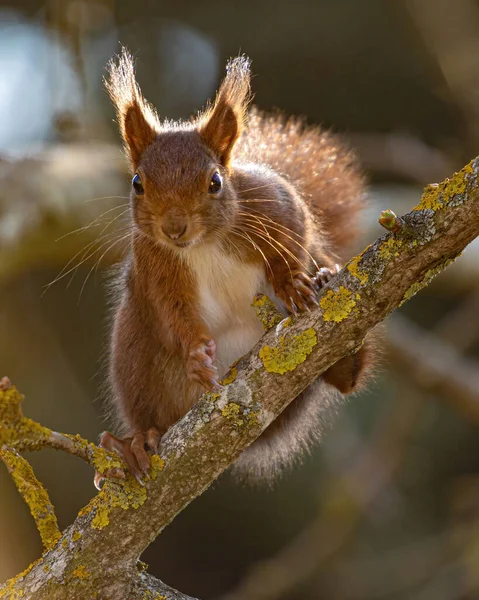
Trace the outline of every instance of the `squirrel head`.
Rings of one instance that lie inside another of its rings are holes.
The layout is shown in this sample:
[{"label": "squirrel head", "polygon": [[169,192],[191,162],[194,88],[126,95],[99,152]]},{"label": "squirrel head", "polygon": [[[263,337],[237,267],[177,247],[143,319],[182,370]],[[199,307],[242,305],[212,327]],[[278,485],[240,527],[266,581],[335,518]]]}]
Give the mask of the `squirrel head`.
[{"label": "squirrel head", "polygon": [[134,222],[138,228],[156,241],[177,248],[184,248],[203,241],[212,241],[224,235],[234,223],[237,210],[236,193],[231,181],[233,149],[244,127],[248,105],[250,101],[250,62],[244,55],[232,60],[227,64],[227,73],[212,104],[192,122],[160,121],[155,110],[144,98],[135,77],[134,67],[131,55],[124,48],[118,61],[110,61],[106,87],[116,108],[118,121],[133,175],[131,196]]}]

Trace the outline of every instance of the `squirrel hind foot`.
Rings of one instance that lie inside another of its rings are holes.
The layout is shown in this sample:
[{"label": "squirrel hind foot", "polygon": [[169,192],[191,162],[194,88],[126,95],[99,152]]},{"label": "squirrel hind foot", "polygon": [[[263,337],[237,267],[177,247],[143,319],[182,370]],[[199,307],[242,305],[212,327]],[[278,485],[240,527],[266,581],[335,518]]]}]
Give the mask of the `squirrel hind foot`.
[{"label": "squirrel hind foot", "polygon": [[[116,453],[126,462],[128,470],[136,479],[143,486],[143,479],[151,465],[151,461],[150,456],[147,451],[153,453],[157,452],[160,439],[160,432],[155,428],[151,428],[144,432],[137,431],[132,437],[121,439],[107,431],[103,432],[100,438],[99,446]],[[95,487],[100,490],[102,481],[107,477],[121,479],[125,479],[125,473],[120,469],[113,469],[104,475],[96,471],[94,478]]]}]

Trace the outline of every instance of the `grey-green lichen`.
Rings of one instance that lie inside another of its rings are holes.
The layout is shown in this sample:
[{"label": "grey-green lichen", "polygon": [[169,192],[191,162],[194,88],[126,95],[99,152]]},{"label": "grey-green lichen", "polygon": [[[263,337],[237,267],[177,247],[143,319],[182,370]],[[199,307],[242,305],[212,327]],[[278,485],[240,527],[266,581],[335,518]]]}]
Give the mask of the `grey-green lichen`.
[{"label": "grey-green lichen", "polygon": [[362,259],[362,255],[359,255],[350,261],[346,266],[349,272],[357,279],[358,279],[360,284],[363,285],[367,284],[369,280],[369,274],[365,271],[361,270],[360,263]]},{"label": "grey-green lichen", "polygon": [[251,426],[255,426],[259,425],[258,414],[259,416],[259,407],[244,407],[234,402],[229,402],[222,410],[222,416],[236,427]]},{"label": "grey-green lichen", "polygon": [[260,351],[259,354],[265,368],[269,372],[283,374],[289,371],[293,371],[299,364],[303,363],[311,352],[313,348],[317,343],[317,337],[314,328],[309,328],[304,331],[295,335],[285,335],[280,337],[275,346],[263,346]]},{"label": "grey-green lichen", "polygon": [[258,317],[263,325],[264,330],[267,331],[279,323],[280,323],[283,318],[272,301],[266,295],[257,295],[253,301],[252,305],[254,308]]}]

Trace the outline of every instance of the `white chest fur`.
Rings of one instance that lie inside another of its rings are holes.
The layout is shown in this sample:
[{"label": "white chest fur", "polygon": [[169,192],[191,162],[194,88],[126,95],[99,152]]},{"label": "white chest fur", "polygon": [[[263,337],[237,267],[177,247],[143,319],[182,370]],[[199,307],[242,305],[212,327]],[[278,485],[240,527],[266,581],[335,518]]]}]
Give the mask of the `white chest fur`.
[{"label": "white chest fur", "polygon": [[263,327],[251,305],[256,293],[267,293],[271,298],[271,290],[266,278],[263,266],[243,264],[234,257],[225,254],[216,246],[192,248],[187,254],[187,261],[197,281],[201,306],[202,317],[209,328],[217,347],[217,365],[220,377],[225,374],[231,364],[251,349],[264,333]]}]

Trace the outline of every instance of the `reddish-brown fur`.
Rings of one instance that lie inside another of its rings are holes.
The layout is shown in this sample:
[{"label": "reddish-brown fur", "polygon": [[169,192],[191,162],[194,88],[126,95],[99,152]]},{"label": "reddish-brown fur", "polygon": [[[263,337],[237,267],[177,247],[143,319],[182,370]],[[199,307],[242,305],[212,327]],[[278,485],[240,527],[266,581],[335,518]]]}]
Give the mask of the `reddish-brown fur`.
[{"label": "reddish-brown fur", "polygon": [[[153,108],[144,100],[135,79],[131,57],[124,51],[118,63],[111,63],[107,86],[117,110],[118,120],[133,173],[138,174],[145,193],[132,193],[131,253],[124,267],[112,334],[110,376],[115,411],[127,437],[122,441],[107,433],[103,443],[124,453],[133,472],[139,477],[149,463],[144,447],[154,448],[160,435],[188,411],[204,390],[217,386],[216,342],[208,322],[215,324],[214,297],[208,306],[209,285],[221,286],[207,265],[210,253],[246,277],[264,277],[263,287],[269,284],[279,306],[291,312],[315,306],[317,289],[328,280],[337,260],[345,257],[357,230],[356,223],[363,193],[363,180],[353,158],[331,134],[304,125],[301,121],[250,111],[249,62],[243,56],[229,63],[228,72],[214,103],[192,123],[160,122]],[[291,426],[291,454],[297,454],[314,436],[300,415],[303,404],[311,413],[321,400],[305,400],[305,392],[292,403],[252,447],[261,452],[261,442],[270,444]],[[368,341],[356,355],[345,358],[323,375],[323,380],[343,393],[350,393],[371,369]],[[222,291],[221,311],[234,306],[235,298],[229,287]],[[215,170],[222,176],[222,189],[217,195],[208,191]],[[277,462],[288,464],[287,435]],[[258,471],[258,476],[269,476],[282,465],[269,469],[264,463]],[[218,323],[224,345],[228,346],[228,330]],[[238,314],[250,319],[245,308],[238,306]],[[204,268],[206,280],[200,280]],[[254,470],[249,461],[247,471]]]}]

